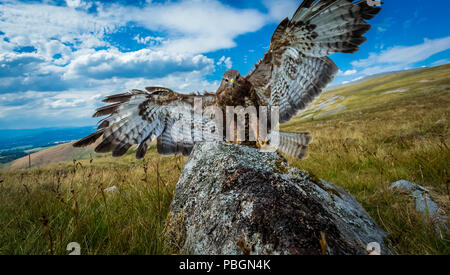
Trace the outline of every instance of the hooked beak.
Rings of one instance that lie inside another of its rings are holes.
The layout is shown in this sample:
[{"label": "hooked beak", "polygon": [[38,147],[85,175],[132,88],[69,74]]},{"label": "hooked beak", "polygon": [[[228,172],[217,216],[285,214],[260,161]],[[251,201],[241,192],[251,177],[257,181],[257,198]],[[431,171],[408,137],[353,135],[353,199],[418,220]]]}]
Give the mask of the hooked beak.
[{"label": "hooked beak", "polygon": [[235,85],[235,79],[231,79],[230,82],[233,88]]}]

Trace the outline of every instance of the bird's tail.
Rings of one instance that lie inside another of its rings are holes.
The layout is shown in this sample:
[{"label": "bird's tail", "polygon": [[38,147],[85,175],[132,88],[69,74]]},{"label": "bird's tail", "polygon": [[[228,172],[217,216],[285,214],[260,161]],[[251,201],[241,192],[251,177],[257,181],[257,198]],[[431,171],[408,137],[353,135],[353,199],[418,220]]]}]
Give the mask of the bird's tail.
[{"label": "bird's tail", "polygon": [[280,132],[280,143],[278,149],[282,152],[290,156],[302,159],[306,158],[308,155],[308,145],[313,141],[312,136],[308,133],[294,133]]}]

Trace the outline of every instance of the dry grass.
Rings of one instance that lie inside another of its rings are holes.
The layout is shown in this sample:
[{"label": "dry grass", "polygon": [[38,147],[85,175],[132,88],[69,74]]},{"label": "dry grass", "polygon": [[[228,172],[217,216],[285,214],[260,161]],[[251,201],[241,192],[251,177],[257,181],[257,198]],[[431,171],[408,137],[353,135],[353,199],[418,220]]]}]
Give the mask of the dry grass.
[{"label": "dry grass", "polygon": [[[163,231],[174,188],[185,161],[183,157],[160,157],[153,150],[150,161],[135,161],[131,154],[118,161],[108,158],[53,165],[27,170],[12,170],[0,173],[4,183],[0,186],[1,206],[0,219],[0,254],[67,254],[66,247],[71,241],[81,243],[82,254],[164,254],[163,239]],[[118,186],[118,192],[105,192],[104,189],[113,186]]]},{"label": "dry grass", "polygon": [[[337,114],[316,119],[297,119],[283,126],[282,130],[295,131],[311,131],[316,141],[311,146],[310,157],[304,161],[289,159],[292,165],[311,171],[318,176],[341,186],[348,190],[365,208],[389,234],[389,241],[393,249],[399,254],[450,254],[449,231],[438,237],[414,209],[413,200],[406,194],[390,189],[390,183],[403,179],[423,185],[430,189],[434,198],[448,215],[450,208],[449,180],[450,162],[450,77],[449,79],[450,66],[442,66],[436,68],[407,73],[371,80],[361,84],[327,93],[319,102],[334,96],[340,96],[346,99],[336,104],[346,105],[348,109]],[[385,94],[386,90],[398,89],[408,89],[407,93]],[[308,112],[317,115],[326,112],[326,110]],[[434,82],[421,82],[424,78]]]},{"label": "dry grass", "polygon": [[[32,167],[35,166],[40,166],[54,163],[70,161],[74,159],[83,159],[88,158],[92,156],[96,158],[107,156],[104,154],[98,154],[94,152],[95,147],[100,143],[98,142],[85,148],[76,148],[72,146],[72,143],[68,143],[59,145],[42,150],[34,152],[30,152],[31,162]],[[29,156],[26,156],[15,160],[8,164],[7,167],[16,169],[23,168],[28,168],[29,164]]]}]

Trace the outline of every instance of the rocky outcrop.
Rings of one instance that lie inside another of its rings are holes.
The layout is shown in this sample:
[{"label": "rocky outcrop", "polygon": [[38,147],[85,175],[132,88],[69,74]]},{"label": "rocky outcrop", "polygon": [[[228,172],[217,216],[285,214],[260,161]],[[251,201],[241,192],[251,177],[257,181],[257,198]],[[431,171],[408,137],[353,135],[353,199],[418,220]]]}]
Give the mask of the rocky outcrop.
[{"label": "rocky outcrop", "polygon": [[190,254],[224,254],[228,255],[255,254],[368,254],[368,244],[372,243],[370,247],[380,246],[382,255],[389,253],[382,240],[386,235],[353,197],[340,187],[319,179],[307,172],[289,167],[282,157],[273,153],[263,153],[256,149],[222,143],[206,143],[201,145],[196,145],[177,184],[167,226],[167,239],[175,253]]},{"label": "rocky outcrop", "polygon": [[391,184],[391,188],[407,191],[413,196],[415,204],[416,211],[418,211],[426,221],[430,222],[439,232],[440,228],[447,229],[447,219],[445,215],[441,214],[443,211],[433,199],[430,195],[430,191],[424,187],[420,185],[415,184],[405,180],[401,180]]}]

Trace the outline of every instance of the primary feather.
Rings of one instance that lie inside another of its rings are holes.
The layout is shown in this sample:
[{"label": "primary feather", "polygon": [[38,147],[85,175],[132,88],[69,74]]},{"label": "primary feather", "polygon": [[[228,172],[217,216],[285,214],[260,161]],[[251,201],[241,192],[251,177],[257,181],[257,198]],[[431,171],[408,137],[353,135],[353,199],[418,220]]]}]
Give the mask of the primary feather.
[{"label": "primary feather", "polygon": [[331,0],[313,1],[309,0],[302,3],[291,20],[286,19],[279,25],[272,38],[269,52],[265,56],[255,67],[248,77],[261,100],[270,106],[278,106],[280,110],[280,123],[287,122],[322,92],[325,87],[332,81],[338,69],[332,60],[326,57],[330,54],[339,52],[350,53],[357,51],[366,38],[361,36],[371,28],[364,20],[370,19],[379,12],[380,8],[367,6],[366,1],[338,0]]},{"label": "primary feather", "polygon": [[[96,148],[96,152],[112,152],[115,157],[124,155],[132,146],[137,146],[136,158],[143,158],[152,142],[157,140],[157,149],[160,154],[173,154],[180,153],[188,155],[196,142],[215,140],[223,134],[224,128],[219,129],[211,116],[205,116],[199,121],[194,121],[194,98],[201,97],[203,102],[201,108],[203,112],[210,106],[218,106],[223,109],[228,105],[237,106],[279,106],[280,123],[288,121],[312,102],[333,79],[338,70],[335,64],[328,56],[333,53],[355,53],[366,39],[362,36],[371,28],[366,21],[372,18],[381,10],[377,7],[370,7],[365,0],[356,1],[348,0],[304,0],[291,19],[287,18],[281,22],[273,34],[269,51],[265,55],[255,66],[254,70],[243,79],[235,69],[226,72],[219,88],[215,94],[207,93],[201,96],[194,94],[184,95],[162,87],[147,87],[146,91],[136,90],[106,97],[103,101],[110,104],[97,110],[93,117],[108,116],[99,122],[98,131],[74,144],[77,147],[91,145],[102,136],[102,141]],[[296,157],[305,157],[307,145],[311,142],[310,134],[280,133],[280,150]],[[176,116],[172,115],[173,110],[181,107],[184,111]],[[181,121],[184,127],[176,127]],[[200,124],[199,129],[193,126]]]}]

